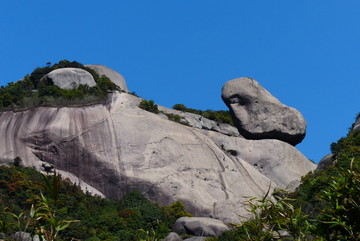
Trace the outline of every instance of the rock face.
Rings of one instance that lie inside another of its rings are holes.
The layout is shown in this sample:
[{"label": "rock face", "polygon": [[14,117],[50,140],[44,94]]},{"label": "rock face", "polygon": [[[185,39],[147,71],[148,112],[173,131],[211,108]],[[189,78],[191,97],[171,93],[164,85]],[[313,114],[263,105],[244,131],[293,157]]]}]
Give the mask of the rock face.
[{"label": "rock face", "polygon": [[114,83],[122,89],[122,90],[127,92],[128,90],[126,82],[123,76],[119,73],[103,65],[86,65],[86,67],[88,67],[96,71],[99,76],[105,75],[106,76]]},{"label": "rock face", "polygon": [[224,85],[222,91],[222,97],[225,103],[229,107],[235,123],[241,135],[248,139],[276,139],[295,145],[301,142],[305,136],[306,130],[306,123],[301,113],[294,109],[283,104],[260,85],[256,80],[249,78],[240,78],[231,80]]},{"label": "rock face", "polygon": [[317,169],[324,169],[326,168],[333,163],[332,157],[333,159],[333,154],[329,153],[331,154],[328,154],[321,159],[318,164]]},{"label": "rock face", "polygon": [[87,85],[90,87],[96,86],[96,81],[95,83],[94,79],[90,73],[82,69],[76,68],[61,68],[52,71],[43,77],[43,78],[47,78],[51,80],[54,84],[61,88],[66,89],[73,89],[79,86],[80,84]]},{"label": "rock face", "polygon": [[0,157],[6,160],[12,160],[19,155],[25,165],[43,168],[47,162],[65,177],[69,177],[94,192],[99,193],[109,198],[119,198],[131,190],[139,190],[149,199],[161,205],[168,205],[179,200],[183,202],[188,210],[197,216],[218,218],[226,222],[239,222],[239,215],[248,215],[243,204],[247,197],[261,197],[271,188],[286,186],[289,182],[300,179],[300,177],[316,167],[292,146],[278,140],[247,140],[243,138],[226,135],[214,131],[185,126],[138,108],[140,98],[124,93],[112,93],[107,103],[83,107],[40,107],[21,112],[0,112]]},{"label": "rock face", "polygon": [[220,220],[213,219],[209,218],[199,217],[182,217],[177,220],[176,221],[173,227],[173,231],[180,234],[188,234],[198,236],[218,236],[222,233],[231,229],[227,226]]}]

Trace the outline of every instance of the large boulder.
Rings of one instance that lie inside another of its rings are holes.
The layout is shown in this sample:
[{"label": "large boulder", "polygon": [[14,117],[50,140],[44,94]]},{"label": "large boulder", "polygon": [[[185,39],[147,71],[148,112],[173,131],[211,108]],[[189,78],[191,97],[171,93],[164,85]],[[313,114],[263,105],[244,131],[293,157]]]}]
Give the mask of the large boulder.
[{"label": "large boulder", "polygon": [[64,89],[73,89],[77,88],[80,84],[84,85],[88,85],[90,87],[96,86],[96,83],[93,77],[90,73],[85,70],[77,68],[61,68],[52,71],[44,76],[43,79],[46,78],[51,81],[57,86]]},{"label": "large boulder", "polygon": [[186,234],[198,236],[218,236],[222,233],[229,230],[229,227],[226,225],[220,220],[210,218],[198,217],[182,217],[178,219],[177,219],[173,227],[173,231],[180,234]]},{"label": "large boulder", "polygon": [[229,108],[235,123],[241,135],[248,139],[277,139],[295,145],[301,142],[305,136],[306,130],[306,123],[300,112],[293,108],[286,106],[273,96],[255,80],[250,78],[239,78],[228,81],[222,88],[222,99]]},{"label": "large boulder", "polygon": [[127,86],[126,81],[123,76],[119,73],[103,65],[86,65],[86,67],[88,67],[94,70],[100,76],[104,75],[108,77],[111,81],[121,88],[122,90],[127,92],[128,90]]}]

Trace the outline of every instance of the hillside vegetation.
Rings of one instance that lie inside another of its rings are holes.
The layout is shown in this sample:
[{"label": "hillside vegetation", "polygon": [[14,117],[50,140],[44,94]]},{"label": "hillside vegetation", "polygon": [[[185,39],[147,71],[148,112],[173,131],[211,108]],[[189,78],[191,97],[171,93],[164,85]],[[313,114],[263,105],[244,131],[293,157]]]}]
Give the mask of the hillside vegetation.
[{"label": "hillside vegetation", "polygon": [[250,199],[248,202],[249,211],[253,214],[253,218],[238,225],[234,225],[234,230],[224,233],[218,238],[211,239],[220,241],[235,240],[296,240],[300,241],[305,240],[360,240],[360,130],[353,130],[348,133],[347,137],[342,138],[337,142],[332,144],[331,148],[333,156],[333,163],[323,170],[316,170],[308,174],[302,178],[301,184],[294,193],[288,193],[285,191],[276,191],[272,200],[265,197],[262,199]]},{"label": "hillside vegetation", "polygon": [[24,231],[39,235],[49,240],[89,240],[94,241],[99,240],[144,240],[164,238],[169,232],[176,219],[182,216],[191,216],[180,202],[164,207],[159,207],[148,200],[137,191],[130,192],[118,201],[105,199],[82,192],[78,186],[60,178],[58,174],[47,176],[42,174],[31,168],[18,166],[19,162],[14,163],[19,167],[11,166],[0,166],[0,232],[6,233],[9,237],[17,231]]},{"label": "hillside vegetation", "polygon": [[[108,93],[110,91],[120,90],[118,86],[113,83],[110,79],[105,76],[100,76],[93,70],[75,61],[71,62],[66,60],[63,60],[58,63],[35,69],[31,74],[27,75],[21,80],[14,83],[10,83],[6,86],[0,86],[0,111],[11,110],[19,110],[39,106],[67,106],[99,103],[105,100]],[[47,74],[56,69],[69,67],[84,69],[92,75],[97,85],[98,86],[91,87],[84,85],[80,85],[75,89],[62,89],[53,84],[52,81],[42,80],[42,77]]]}]

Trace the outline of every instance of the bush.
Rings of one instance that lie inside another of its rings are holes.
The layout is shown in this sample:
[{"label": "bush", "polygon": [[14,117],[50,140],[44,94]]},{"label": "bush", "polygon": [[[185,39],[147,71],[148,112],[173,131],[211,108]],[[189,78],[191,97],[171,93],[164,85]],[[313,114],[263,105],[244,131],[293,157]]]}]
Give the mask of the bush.
[{"label": "bush", "polygon": [[145,100],[145,99],[140,102],[139,107],[140,108],[145,110],[156,114],[159,113],[158,107],[154,102],[153,100],[146,101],[148,100]]},{"label": "bush", "polygon": [[234,126],[234,124],[231,116],[229,111],[225,111],[221,110],[220,111],[206,110],[205,111],[188,108],[185,105],[181,104],[175,104],[173,107],[173,109],[185,112],[187,112],[200,115],[211,120],[215,121],[219,123],[225,123]]}]

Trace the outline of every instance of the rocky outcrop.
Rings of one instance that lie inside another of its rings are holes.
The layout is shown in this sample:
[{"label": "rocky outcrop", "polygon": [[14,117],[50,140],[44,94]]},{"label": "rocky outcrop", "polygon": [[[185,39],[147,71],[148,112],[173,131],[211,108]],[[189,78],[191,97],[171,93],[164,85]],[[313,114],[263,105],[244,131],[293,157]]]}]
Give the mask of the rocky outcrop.
[{"label": "rocky outcrop", "polygon": [[96,71],[96,73],[100,76],[104,75],[108,77],[111,81],[121,88],[121,90],[125,91],[127,92],[128,90],[126,82],[123,76],[119,73],[103,65],[86,65],[86,67],[88,67]]},{"label": "rocky outcrop", "polygon": [[182,217],[177,220],[176,221],[173,227],[173,231],[179,234],[187,234],[197,236],[218,236],[222,233],[226,231],[230,230],[228,226],[224,224],[221,220],[211,219],[212,218],[196,217]]},{"label": "rocky outcrop", "polygon": [[247,140],[241,137],[228,136],[214,131],[185,126],[138,108],[141,99],[128,93],[112,93],[107,103],[84,107],[40,107],[21,112],[0,112],[0,157],[11,160],[18,156],[22,158],[24,165],[37,167],[52,166],[65,177],[70,177],[77,183],[81,182],[86,188],[110,198],[119,198],[131,190],[139,190],[149,199],[161,205],[167,205],[179,200],[183,202],[188,210],[197,216],[218,218],[226,222],[239,222],[239,215],[246,216],[244,201],[249,197],[262,197],[267,191],[269,187],[273,188],[284,185],[287,181],[297,180],[316,167],[292,146],[276,140]]},{"label": "rocky outcrop", "polygon": [[166,107],[158,106],[159,110],[163,112],[163,113],[177,115],[181,117],[181,122],[198,129],[210,130],[224,134],[230,136],[234,136],[238,137],[240,136],[238,131],[237,128],[225,123],[218,123],[212,120],[203,117],[203,116],[196,114],[181,111],[167,108]]},{"label": "rocky outcrop", "polygon": [[306,123],[301,113],[294,109],[283,104],[260,85],[256,80],[249,78],[241,78],[231,80],[224,85],[222,89],[222,97],[225,103],[229,108],[235,123],[241,135],[248,139],[253,139],[257,140],[262,139],[276,139],[295,145],[301,142],[305,136],[306,130]]},{"label": "rocky outcrop", "polygon": [[77,88],[80,84],[84,85],[88,85],[90,87],[96,86],[96,82],[95,82],[93,77],[90,73],[85,70],[77,68],[61,68],[52,71],[44,76],[43,79],[46,78],[51,81],[57,86],[64,89],[72,89]]}]

